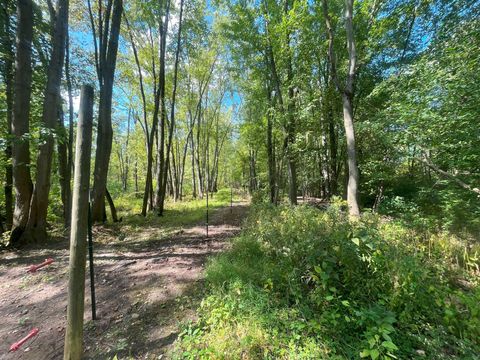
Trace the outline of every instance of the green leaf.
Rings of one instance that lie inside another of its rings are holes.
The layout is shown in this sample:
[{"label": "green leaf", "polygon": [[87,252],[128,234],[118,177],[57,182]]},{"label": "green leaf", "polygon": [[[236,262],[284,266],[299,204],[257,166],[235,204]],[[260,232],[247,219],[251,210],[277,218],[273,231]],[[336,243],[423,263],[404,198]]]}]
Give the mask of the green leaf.
[{"label": "green leaf", "polygon": [[383,341],[381,345],[387,349],[393,351],[398,350],[398,347],[391,341]]},{"label": "green leaf", "polygon": [[382,337],[387,341],[390,341],[391,343],[392,340],[390,336],[386,333],[382,333]]},{"label": "green leaf", "polygon": [[364,349],[366,350],[361,351],[360,353],[360,357],[363,358],[368,357],[370,354],[370,350]]},{"label": "green leaf", "polygon": [[360,242],[360,239],[358,238],[352,238],[352,242],[356,245],[359,246]]},{"label": "green leaf", "polygon": [[378,358],[380,354],[380,352],[376,349],[371,349],[370,352],[370,356],[372,360],[374,360]]}]

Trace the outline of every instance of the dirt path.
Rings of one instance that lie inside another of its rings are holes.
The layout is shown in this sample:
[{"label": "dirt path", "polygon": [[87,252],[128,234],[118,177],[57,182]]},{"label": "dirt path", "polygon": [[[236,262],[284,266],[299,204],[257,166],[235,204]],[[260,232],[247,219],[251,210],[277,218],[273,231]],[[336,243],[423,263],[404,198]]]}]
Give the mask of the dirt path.
[{"label": "dirt path", "polygon": [[[212,216],[209,237],[205,238],[205,227],[200,225],[186,228],[165,239],[137,240],[148,238],[150,229],[145,229],[127,239],[96,247],[95,263],[96,268],[97,310],[99,320],[91,322],[89,283],[87,278],[85,313],[85,359],[110,359],[117,353],[118,358],[151,359],[164,359],[168,357],[167,352],[177,337],[180,323],[195,319],[195,310],[203,288],[203,271],[207,257],[225,249],[225,240],[238,232],[247,208],[246,203],[236,203],[232,210],[228,207],[217,210]],[[63,346],[66,317],[66,303],[68,253],[66,241],[45,249],[32,249],[19,252],[0,253],[0,359],[61,359],[63,355]],[[35,327],[41,329],[38,336],[15,353],[8,353],[9,346]],[[42,262],[47,257],[55,258],[55,263],[33,274],[27,274],[25,270],[31,264]]]}]

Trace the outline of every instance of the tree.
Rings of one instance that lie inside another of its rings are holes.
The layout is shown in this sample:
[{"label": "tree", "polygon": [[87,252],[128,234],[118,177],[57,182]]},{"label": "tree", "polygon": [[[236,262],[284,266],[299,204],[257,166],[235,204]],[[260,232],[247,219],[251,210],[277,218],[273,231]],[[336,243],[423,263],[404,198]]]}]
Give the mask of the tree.
[{"label": "tree", "polygon": [[353,20],[353,0],[345,0],[345,24],[348,54],[348,70],[345,85],[341,85],[338,77],[337,70],[336,57],[334,49],[334,35],[330,17],[326,0],[322,0],[322,4],[328,35],[329,48],[328,53],[331,71],[331,75],[337,89],[342,95],[344,123],[345,133],[347,146],[348,172],[347,199],[350,217],[358,217],[360,213],[358,198],[359,174],[357,162],[354,123],[353,100],[355,92],[354,89],[354,84],[357,68],[357,59],[354,35]]},{"label": "tree", "polygon": [[[102,1],[99,1],[98,12],[98,26],[95,25],[95,21],[90,1],[88,0],[88,5],[95,52],[95,63],[99,85],[98,127],[94,171],[93,175],[92,204],[92,219],[97,222],[104,221],[106,217],[105,208],[105,201],[107,189],[107,181],[110,157],[112,147],[113,133],[111,116],[112,112],[112,105],[113,85],[117,58],[118,44],[123,6],[123,0],[109,0],[105,9],[103,9]],[[112,210],[112,218],[115,212]],[[114,221],[118,220],[114,217]]]},{"label": "tree", "polygon": [[[166,150],[166,158],[165,163],[163,169],[163,178],[161,182],[159,182],[159,188],[161,184],[159,196],[159,202],[157,205],[158,209],[158,213],[160,216],[163,215],[166,191],[167,175],[167,169],[169,168],[170,160],[170,155],[172,148],[172,144],[173,136],[175,125],[175,104],[177,92],[177,86],[178,74],[181,46],[182,25],[183,15],[183,10],[184,0],[180,0],[180,10],[177,40],[175,57],[173,86],[171,102],[170,120],[169,129],[169,133]],[[168,11],[167,14],[168,17]]]},{"label": "tree", "polygon": [[68,12],[69,4],[68,0],[59,0],[52,21],[55,25],[52,40],[52,50],[48,66],[47,75],[47,80],[43,105],[42,119],[43,133],[41,142],[39,146],[36,167],[36,179],[29,210],[29,217],[27,225],[27,237],[33,236],[35,240],[45,240],[47,236],[47,215],[51,173],[52,158],[54,143],[54,133],[57,127],[59,114],[58,110],[60,103],[60,87],[63,69],[68,25]]},{"label": "tree", "polygon": [[19,0],[17,3],[17,23],[15,69],[14,84],[14,96],[12,125],[13,143],[12,152],[13,184],[15,191],[15,208],[13,216],[12,232],[10,242],[14,247],[20,244],[20,238],[27,226],[30,202],[33,188],[29,167],[30,161],[29,132],[30,103],[32,76],[32,66],[31,62],[32,50],[33,20],[33,5],[31,0]]},{"label": "tree", "polygon": [[3,61],[2,75],[5,85],[6,114],[5,118],[6,122],[5,135],[7,142],[5,148],[5,183],[4,187],[5,205],[5,222],[7,230],[11,228],[13,220],[13,171],[11,162],[12,160],[12,127],[13,105],[13,93],[14,83],[13,78],[14,74],[13,71],[14,53],[10,17],[12,16],[10,2],[6,0],[2,1],[2,12],[1,17],[3,26],[1,30],[2,32],[2,63]]},{"label": "tree", "polygon": [[159,129],[157,149],[158,152],[157,157],[157,186],[155,196],[155,206],[159,216],[163,215],[163,204],[164,190],[165,186],[164,181],[168,170],[166,156],[168,156],[165,150],[165,131],[167,126],[166,99],[166,79],[165,75],[166,51],[166,45],[170,13],[170,0],[166,0],[167,2],[165,14],[165,20],[160,19],[160,24],[159,24],[161,36],[160,51],[159,89],[160,105],[160,120]]}]

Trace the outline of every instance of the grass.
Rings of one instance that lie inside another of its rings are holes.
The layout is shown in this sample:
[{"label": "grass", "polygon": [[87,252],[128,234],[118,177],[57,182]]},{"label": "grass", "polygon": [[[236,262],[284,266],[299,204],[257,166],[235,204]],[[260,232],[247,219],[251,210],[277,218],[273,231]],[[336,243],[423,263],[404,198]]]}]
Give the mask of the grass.
[{"label": "grass", "polygon": [[[166,201],[164,215],[160,217],[154,212],[148,213],[146,217],[141,216],[142,199],[137,196],[134,193],[119,195],[115,200],[119,218],[123,220],[118,223],[110,223],[104,227],[99,227],[95,236],[96,240],[104,243],[108,243],[119,240],[126,246],[134,240],[139,246],[143,243],[150,241],[156,241],[170,236],[184,227],[196,224],[204,223],[206,218],[206,199],[195,199],[187,198],[180,202]],[[222,189],[209,197],[209,211],[212,212],[222,207],[230,205],[231,197],[230,189]],[[240,192],[235,191],[233,195],[233,201],[236,202],[242,200],[243,196]]]},{"label": "grass", "polygon": [[185,325],[173,357],[180,359],[400,359],[478,359],[480,352],[480,325],[479,246],[466,243],[452,234],[419,232],[399,222],[367,214],[359,222],[350,223],[338,204],[323,212],[309,207],[281,207],[258,206],[251,213],[243,233],[234,240],[230,251],[213,259],[207,268],[208,291],[199,309],[199,322]]}]

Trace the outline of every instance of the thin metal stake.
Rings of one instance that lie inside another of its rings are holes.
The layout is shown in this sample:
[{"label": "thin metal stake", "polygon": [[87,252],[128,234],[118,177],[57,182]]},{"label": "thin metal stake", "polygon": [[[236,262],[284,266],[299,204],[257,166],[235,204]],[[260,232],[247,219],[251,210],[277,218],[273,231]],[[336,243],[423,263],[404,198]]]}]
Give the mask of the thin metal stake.
[{"label": "thin metal stake", "polygon": [[97,319],[96,315],[96,311],[95,288],[94,274],[93,251],[93,245],[92,224],[91,207],[89,202],[88,213],[88,247],[89,255],[90,277],[91,300],[92,319],[95,320]]}]

